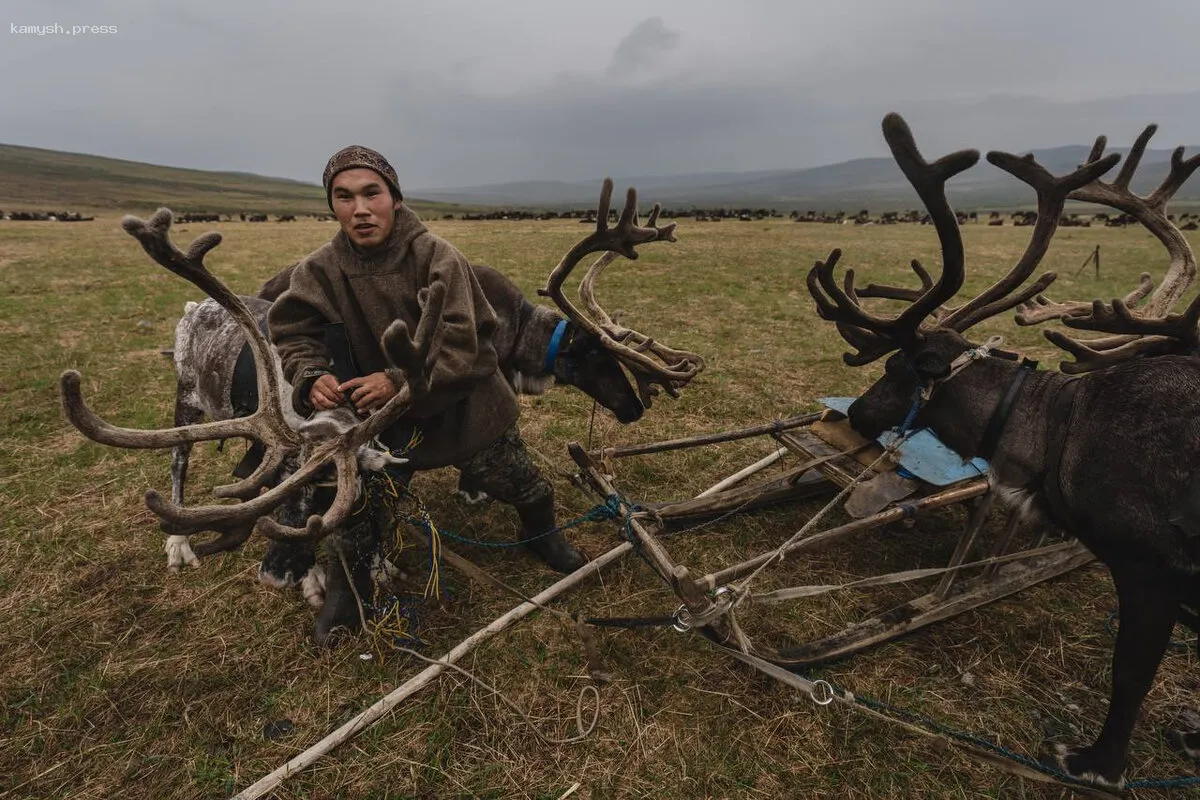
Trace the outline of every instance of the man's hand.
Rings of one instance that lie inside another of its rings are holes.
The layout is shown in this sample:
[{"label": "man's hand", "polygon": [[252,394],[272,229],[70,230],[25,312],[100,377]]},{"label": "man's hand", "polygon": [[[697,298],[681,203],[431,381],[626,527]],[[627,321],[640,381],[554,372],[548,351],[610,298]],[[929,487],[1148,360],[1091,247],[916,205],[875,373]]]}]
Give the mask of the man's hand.
[{"label": "man's hand", "polygon": [[383,372],[377,372],[366,376],[353,378],[336,387],[339,392],[351,391],[350,399],[360,413],[364,413],[381,407],[397,393],[398,389],[388,375]]},{"label": "man's hand", "polygon": [[340,392],[337,379],[334,375],[326,373],[319,376],[314,382],[310,391],[309,402],[315,409],[323,411],[335,408],[343,403],[343,396]]}]

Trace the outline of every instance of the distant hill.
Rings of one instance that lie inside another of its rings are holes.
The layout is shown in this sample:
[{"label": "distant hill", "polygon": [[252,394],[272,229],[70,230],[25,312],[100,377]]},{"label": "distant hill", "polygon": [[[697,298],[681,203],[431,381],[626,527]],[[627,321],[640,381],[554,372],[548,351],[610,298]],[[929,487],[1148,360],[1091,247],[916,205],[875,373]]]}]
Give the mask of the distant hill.
[{"label": "distant hill", "polygon": [[[0,144],[0,211],[36,210],[148,212],[163,204],[178,212],[297,214],[328,214],[321,186],[240,172],[219,172],[161,166],[104,157]],[[890,158],[867,158],[807,169],[615,177],[618,200],[626,186],[636,186],[644,209],[654,202],[676,208],[768,208],[780,211],[890,211],[920,207],[916,195]],[[409,204],[426,217],[498,207],[541,209],[594,208],[602,179],[583,182],[527,181],[447,189],[405,189]],[[981,159],[981,164],[950,181],[948,195],[958,210],[1011,210],[1034,207],[1033,190]],[[1055,174],[1070,171],[1088,155],[1088,146],[1076,145],[1033,151],[1039,162]],[[1141,194],[1156,186],[1168,171],[1170,150],[1148,150],[1132,187]],[[1200,205],[1200,181],[1191,181],[1177,196],[1174,208]],[[1112,148],[1124,155],[1128,148]]]},{"label": "distant hill", "polygon": [[[13,145],[0,144],[0,210],[55,210],[89,212],[117,211],[133,213],[150,211],[165,205],[178,212],[297,214],[329,214],[322,186],[287,179],[266,177],[242,172],[217,172],[154,165],[138,162]],[[425,216],[464,210],[453,206],[414,200],[410,203]]]},{"label": "distant hill", "polygon": [[[657,202],[669,207],[742,207],[824,211],[869,209],[873,211],[901,210],[920,207],[915,193],[891,158],[870,158],[799,170],[761,171],[749,173],[702,173],[668,176],[633,176],[614,179],[618,192],[631,185],[637,187],[642,206]],[[416,189],[420,196],[434,201],[532,208],[590,208],[597,202],[601,179],[587,182],[520,182],[451,189]],[[982,159],[979,165],[950,181],[947,195],[958,210],[1014,209],[1035,206],[1035,196],[1032,189]],[[1039,163],[1056,175],[1071,171],[1089,155],[1089,146],[1077,145],[1033,151]],[[1132,187],[1143,194],[1157,185],[1167,173],[1171,150],[1147,150]],[[1175,198],[1183,206],[1200,201],[1200,180],[1190,182]],[[1110,152],[1127,153],[1127,148],[1112,148]],[[1197,152],[1197,147],[1188,147],[1187,154]]]}]

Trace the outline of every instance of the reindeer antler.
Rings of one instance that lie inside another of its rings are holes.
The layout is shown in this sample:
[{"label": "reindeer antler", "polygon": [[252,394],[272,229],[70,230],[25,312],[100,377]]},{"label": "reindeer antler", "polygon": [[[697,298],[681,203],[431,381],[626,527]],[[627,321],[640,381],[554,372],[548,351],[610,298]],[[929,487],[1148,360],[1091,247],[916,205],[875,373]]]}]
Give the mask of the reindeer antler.
[{"label": "reindeer antler", "polygon": [[[1075,362],[1063,362],[1063,372],[1081,373],[1115,364],[1134,356],[1193,351],[1196,347],[1196,332],[1186,326],[1196,327],[1191,306],[1183,315],[1169,313],[1196,276],[1196,262],[1188,241],[1166,214],[1166,204],[1200,166],[1200,153],[1185,160],[1183,146],[1172,152],[1170,171],[1157,188],[1146,197],[1135,195],[1129,187],[1157,125],[1148,125],[1138,137],[1115,180],[1109,184],[1096,179],[1071,191],[1069,199],[1105,205],[1132,216],[1164,244],[1171,262],[1157,287],[1147,273],[1142,274],[1138,286],[1123,298],[1106,305],[1097,301],[1054,302],[1041,295],[1022,305],[1017,318],[1018,324],[1027,325],[1059,319],[1068,327],[1116,334],[1099,339],[1077,340],[1057,331],[1046,331],[1049,340],[1075,357]],[[1099,136],[1089,155],[1089,162],[1098,162],[1107,145],[1106,137]],[[1136,314],[1131,309],[1142,303]],[[1114,153],[1108,159],[1120,158]]]},{"label": "reindeer antler", "polygon": [[[963,332],[985,320],[1017,307],[1026,307],[1031,298],[1038,297],[1058,277],[1053,273],[1046,273],[1031,284],[1017,291],[1042,260],[1056,231],[1069,193],[1092,182],[1114,166],[1120,158],[1115,154],[1087,164],[1064,176],[1054,176],[1037,163],[1032,155],[1019,156],[994,150],[987,155],[988,161],[1033,187],[1037,193],[1037,221],[1023,254],[1009,271],[987,289],[958,308],[939,308],[934,312],[936,325]],[[923,286],[918,290],[874,284],[859,292],[860,297],[875,297],[913,301],[932,286],[932,280],[919,262],[913,260],[912,267]]]},{"label": "reindeer antler", "polygon": [[[281,484],[262,492],[286,459],[296,456],[304,443],[283,417],[278,378],[273,367],[275,362],[266,341],[245,304],[203,265],[204,256],[221,242],[220,233],[208,233],[197,238],[184,255],[167,237],[173,216],[168,209],[160,209],[147,222],[131,216],[124,218],[123,226],[157,263],[195,284],[225,308],[241,325],[255,356],[260,401],[258,410],[246,417],[159,430],[138,430],[112,426],[93,412],[81,398],[79,372],[70,369],[61,376],[63,407],[70,421],[88,438],[112,446],[135,448],[163,448],[182,443],[240,437],[256,439],[264,444],[267,451],[261,466],[247,480],[213,490],[220,497],[242,498],[242,503],[185,508],[151,489],[145,495],[147,506],[161,519],[166,532],[187,536],[211,529],[223,533],[218,542],[241,542],[247,527],[257,521],[254,529],[271,538],[319,538],[347,518],[358,492],[357,450],[374,439],[408,409],[414,398],[428,390],[428,364],[431,332],[445,299],[440,291],[432,295],[423,316],[414,342],[403,323],[396,320],[381,338],[385,354],[406,376],[405,386],[374,415],[326,441],[316,444],[306,462]],[[338,492],[328,512],[310,517],[304,529],[280,525],[267,515],[316,478],[331,461],[338,473]]]},{"label": "reindeer antler", "polygon": [[214,489],[218,497],[247,498],[255,496],[271,479],[285,460],[299,449],[302,441],[286,422],[281,412],[278,378],[274,371],[261,366],[273,363],[268,344],[242,300],[208,271],[203,262],[204,256],[221,242],[220,233],[211,232],[198,237],[184,254],[167,238],[173,215],[169,209],[161,208],[147,221],[128,215],[121,221],[124,229],[139,240],[145,250],[156,262],[202,289],[224,307],[240,324],[250,344],[256,362],[259,397],[264,398],[257,411],[250,416],[161,430],[140,430],[112,426],[88,407],[80,392],[80,373],[74,370],[65,371],[60,378],[61,396],[65,413],[72,424],[89,438],[102,443],[125,448],[164,448],[183,443],[241,437],[256,439],[266,447],[266,455],[254,473],[240,482]]},{"label": "reindeer antler", "polygon": [[[613,181],[606,178],[603,185],[597,216],[597,230],[573,246],[549,275],[546,287],[537,291],[541,295],[551,298],[567,318],[584,330],[598,336],[603,346],[615,354],[635,378],[641,403],[648,409],[660,386],[673,397],[704,368],[704,361],[698,354],[671,348],[643,334],[618,324],[601,307],[594,297],[595,281],[604,268],[619,254],[634,261],[638,256],[635,246],[656,241],[675,241],[675,222],[661,227],[656,225],[660,208],[657,203],[653,206],[645,226],[638,225],[636,189],[628,189],[625,205],[615,228],[607,228]],[[563,283],[581,259],[593,251],[605,253],[591,265],[579,287],[580,298],[592,316],[586,315],[563,294]]]},{"label": "reindeer antler", "polygon": [[[938,280],[923,291],[909,295],[907,291],[872,285],[861,294],[854,290],[854,270],[847,270],[842,288],[834,280],[834,270],[842,252],[836,248],[824,262],[818,261],[807,274],[806,283],[822,318],[836,323],[843,337],[857,352],[844,354],[845,363],[854,366],[867,364],[892,350],[910,345],[919,339],[921,323],[942,304],[954,296],[964,280],[964,252],[958,221],[948,202],[945,192],[946,180],[976,164],[980,155],[976,150],[958,151],[931,163],[925,161],[918,150],[909,127],[900,115],[891,112],[883,120],[883,133],[897,163],[918,194],[930,214],[942,248],[943,268]],[[911,304],[897,318],[884,318],[867,312],[859,302],[859,296],[881,296],[883,290],[895,291],[900,299],[911,299]],[[915,261],[913,269],[924,282],[929,274]]]},{"label": "reindeer antler", "polygon": [[[316,446],[302,466],[282,483],[252,500],[233,506],[181,507],[152,492],[147,494],[147,503],[156,514],[180,530],[193,532],[240,524],[256,520],[254,531],[270,539],[314,541],[324,537],[348,518],[359,491],[359,467],[357,457],[360,448],[370,443],[407,411],[414,401],[428,390],[428,368],[432,328],[444,303],[444,290],[431,294],[415,338],[410,338],[406,324],[396,319],[386,330],[381,341],[386,357],[405,374],[404,386],[381,408],[368,418]],[[269,516],[272,511],[315,479],[330,462],[336,467],[337,491],[330,508],[322,514],[310,516],[303,529],[284,525]]]},{"label": "reindeer antler", "polygon": [[992,150],[986,157],[989,162],[1033,187],[1037,194],[1037,221],[1025,250],[1012,269],[987,289],[942,319],[944,325],[962,333],[984,320],[1017,307],[1044,291],[1058,277],[1053,273],[1047,273],[1020,291],[1016,291],[1040,264],[1058,227],[1066,201],[1070,193],[1095,181],[1115,165],[1119,159],[1115,154],[1102,159],[1093,159],[1073,172],[1063,176],[1054,176],[1036,162],[1032,154],[1021,156]]},{"label": "reindeer antler", "polygon": [[[1021,304],[1015,319],[1018,325],[1029,326],[1052,320],[1064,320],[1068,317],[1082,316],[1091,312],[1092,301],[1074,301],[1056,302],[1041,294]],[[1122,300],[1129,308],[1134,308],[1153,292],[1155,284],[1149,273],[1143,272],[1140,277],[1138,286],[1129,292]]]}]

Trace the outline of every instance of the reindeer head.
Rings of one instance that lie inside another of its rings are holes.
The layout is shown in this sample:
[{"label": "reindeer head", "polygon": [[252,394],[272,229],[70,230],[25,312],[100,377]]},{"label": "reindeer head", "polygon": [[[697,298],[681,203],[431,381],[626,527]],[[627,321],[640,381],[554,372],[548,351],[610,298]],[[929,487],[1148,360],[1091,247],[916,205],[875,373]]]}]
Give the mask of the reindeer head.
[{"label": "reindeer head", "polygon": [[638,396],[622,368],[620,359],[609,348],[605,347],[600,335],[575,328],[565,335],[568,339],[562,346],[555,361],[554,370],[558,382],[575,386],[614,414],[621,423],[626,424],[634,422],[641,418],[645,410]]},{"label": "reindeer head", "polygon": [[[842,252],[834,250],[825,262],[817,262],[807,275],[807,284],[822,318],[836,323],[842,336],[858,351],[844,355],[848,365],[865,365],[894,350],[881,379],[850,407],[850,422],[857,431],[872,438],[912,417],[909,424],[922,425],[933,417],[949,417],[938,410],[948,402],[927,403],[937,387],[985,353],[963,335],[972,325],[1026,303],[1054,281],[1055,273],[1048,273],[1021,289],[1046,252],[1069,194],[1096,181],[1118,161],[1120,156],[1097,157],[1067,176],[1052,176],[1032,158],[997,152],[988,153],[988,161],[1034,187],[1038,197],[1037,221],[1027,247],[1015,266],[988,289],[956,309],[942,307],[963,286],[965,259],[959,223],[946,198],[945,183],[951,177],[975,165],[980,154],[973,150],[959,151],[928,164],[917,149],[910,130],[899,114],[889,114],[883,121],[883,132],[897,163],[926,206],[941,243],[943,268],[936,283],[917,260],[911,265],[923,285],[918,289],[871,285],[857,292],[852,269],[846,272],[843,286],[838,286],[833,273]],[[866,312],[860,300],[866,297],[906,300],[910,305],[893,319]],[[952,405],[963,419],[962,409],[980,406],[972,397],[953,397]]]},{"label": "reindeer head", "polygon": [[[572,247],[553,270],[540,294],[551,298],[576,329],[567,348],[575,371],[565,379],[595,398],[616,414],[621,422],[632,422],[640,417],[644,408],[649,408],[660,387],[673,397],[704,368],[704,360],[697,354],[671,348],[619,323],[603,309],[595,299],[595,280],[618,254],[632,260],[638,257],[636,246],[657,241],[674,241],[674,222],[659,228],[656,224],[660,208],[654,205],[644,227],[638,221],[636,190],[629,188],[624,208],[614,229],[607,228],[613,186],[612,179],[606,179],[603,185],[597,216],[597,229]],[[579,294],[587,313],[575,306],[563,293],[563,283],[583,256],[596,252],[603,253],[589,268],[579,286]],[[633,396],[622,372],[622,367],[632,375],[637,385],[637,393]]]},{"label": "reindeer head", "polygon": [[954,330],[933,330],[911,351],[901,350],[891,355],[885,363],[884,376],[878,380],[852,404],[849,413],[850,425],[862,435],[874,439],[884,431],[899,426],[916,406],[916,415],[910,423],[912,427],[926,427],[930,416],[936,416],[937,407],[925,401],[943,399],[931,397],[928,389],[949,376],[956,361],[965,353],[973,349],[974,345]]}]

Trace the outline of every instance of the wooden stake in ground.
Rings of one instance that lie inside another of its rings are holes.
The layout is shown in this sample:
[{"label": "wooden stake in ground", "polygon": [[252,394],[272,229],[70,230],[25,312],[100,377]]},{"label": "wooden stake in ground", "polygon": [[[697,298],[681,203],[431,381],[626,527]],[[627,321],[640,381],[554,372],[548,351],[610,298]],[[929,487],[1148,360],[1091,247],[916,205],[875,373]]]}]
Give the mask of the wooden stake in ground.
[{"label": "wooden stake in ground", "polygon": [[1100,247],[1098,244],[1092,253],[1089,254],[1075,274],[1075,278],[1086,268],[1088,264],[1094,262],[1096,276],[1097,280],[1100,276]]},{"label": "wooden stake in ground", "polygon": [[584,580],[620,558],[633,549],[633,544],[626,542],[610,550],[549,587],[526,603],[517,606],[458,644],[435,664],[431,665],[304,752],[234,796],[231,800],[254,800],[262,797],[280,784],[285,778],[310,766],[324,755],[368,728],[391,711],[405,699],[425,686],[474,648],[561,594],[573,588]]}]

